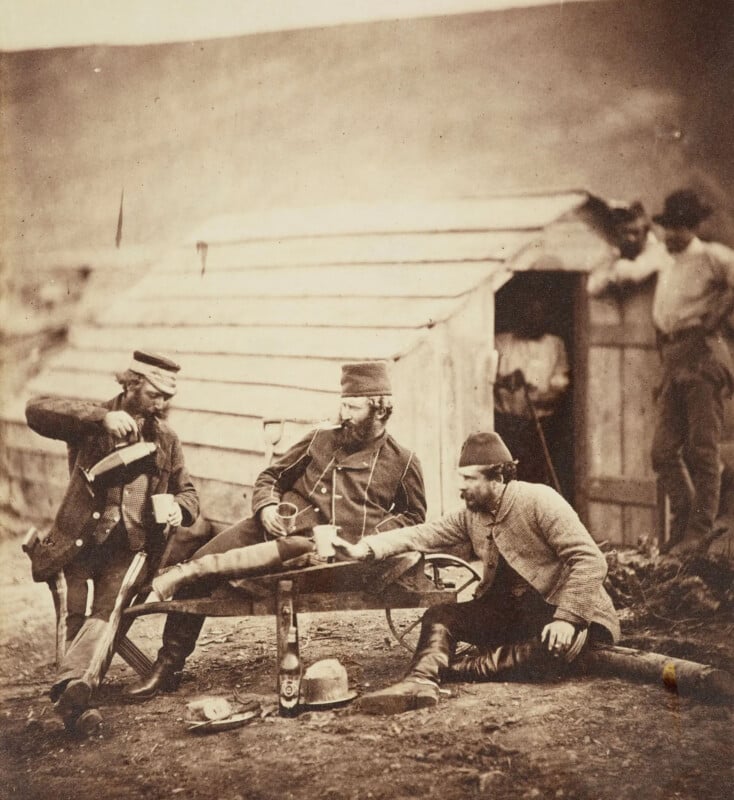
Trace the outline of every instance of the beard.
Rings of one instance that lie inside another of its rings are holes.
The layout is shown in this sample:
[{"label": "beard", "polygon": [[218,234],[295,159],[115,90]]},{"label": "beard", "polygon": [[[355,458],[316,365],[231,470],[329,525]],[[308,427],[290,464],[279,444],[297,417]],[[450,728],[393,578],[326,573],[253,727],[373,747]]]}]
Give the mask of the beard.
[{"label": "beard", "polygon": [[462,492],[460,496],[464,502],[467,509],[471,511],[477,511],[481,510],[477,500],[473,494],[465,493]]},{"label": "beard", "polygon": [[126,411],[134,418],[137,423],[139,431],[139,436],[144,440],[154,440],[156,433],[156,421],[163,420],[168,416],[169,408],[168,403],[161,408],[149,407],[146,408],[142,400],[140,387],[131,391],[123,400],[122,408]]},{"label": "beard", "polygon": [[472,492],[465,491],[460,493],[461,498],[464,502],[467,509],[473,512],[489,512],[493,510],[495,501],[493,497],[483,494],[476,494]]},{"label": "beard", "polygon": [[371,409],[368,417],[358,423],[348,422],[342,423],[342,427],[336,431],[336,440],[339,448],[347,452],[354,452],[358,450],[366,443],[374,438],[374,420],[376,409]]}]

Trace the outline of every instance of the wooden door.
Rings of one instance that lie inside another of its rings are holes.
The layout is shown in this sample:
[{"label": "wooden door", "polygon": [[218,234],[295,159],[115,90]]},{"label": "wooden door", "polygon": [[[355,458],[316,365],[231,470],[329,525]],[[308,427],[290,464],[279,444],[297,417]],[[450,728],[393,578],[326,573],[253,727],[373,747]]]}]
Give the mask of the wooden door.
[{"label": "wooden door", "polygon": [[638,288],[588,301],[588,373],[585,406],[585,448],[586,476],[581,478],[588,525],[595,538],[618,544],[637,544],[641,537],[658,535],[658,499],[655,475],[651,466],[650,451],[654,425],[654,390],[659,381],[659,365],[651,316],[653,285],[649,283]]}]

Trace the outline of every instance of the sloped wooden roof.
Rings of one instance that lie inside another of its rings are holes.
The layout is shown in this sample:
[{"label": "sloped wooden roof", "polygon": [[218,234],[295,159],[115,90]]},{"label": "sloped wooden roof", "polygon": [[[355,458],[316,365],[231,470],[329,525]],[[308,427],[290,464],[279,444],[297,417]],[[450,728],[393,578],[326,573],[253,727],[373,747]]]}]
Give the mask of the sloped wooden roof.
[{"label": "sloped wooden roof", "polygon": [[[290,439],[306,426],[306,420],[323,419],[337,411],[340,365],[348,360],[398,359],[418,345],[434,326],[454,315],[474,288],[505,270],[508,262],[533,245],[545,228],[585,203],[585,193],[571,192],[425,205],[350,207],[236,216],[214,220],[195,233],[189,246],[173,253],[86,323],[71,328],[68,345],[27,387],[27,394],[45,393],[104,399],[116,393],[110,374],[126,368],[132,348],[149,348],[170,354],[182,363],[182,371],[171,422],[185,445],[191,473],[200,480],[250,484],[262,466],[264,447],[262,418],[296,419]],[[23,397],[5,418],[21,420]],[[30,439],[16,430],[18,446],[29,447]]]}]

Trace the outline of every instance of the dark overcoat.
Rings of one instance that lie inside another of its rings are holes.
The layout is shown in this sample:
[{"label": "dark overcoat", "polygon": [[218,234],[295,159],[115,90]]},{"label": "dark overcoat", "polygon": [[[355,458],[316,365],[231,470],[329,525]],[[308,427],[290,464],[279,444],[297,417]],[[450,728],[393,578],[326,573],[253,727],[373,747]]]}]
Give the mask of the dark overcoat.
[{"label": "dark overcoat", "polygon": [[[82,548],[91,546],[99,540],[98,521],[105,510],[106,488],[103,482],[98,486],[89,484],[82,473],[112,451],[115,443],[102,425],[108,411],[121,409],[122,394],[105,403],[49,397],[34,398],[26,405],[26,418],[29,426],[41,436],[66,441],[70,476],[70,481],[50,531],[31,552],[33,578],[37,581],[46,581],[67,565]],[[156,420],[152,427],[152,434],[145,436],[155,443],[156,449],[152,456],[150,494],[172,493],[182,510],[184,527],[192,525],[199,515],[199,499],[184,462],[182,447],[177,435],[164,421]],[[143,517],[148,549],[159,552],[163,550],[165,526],[155,522],[150,504],[146,502]]]}]

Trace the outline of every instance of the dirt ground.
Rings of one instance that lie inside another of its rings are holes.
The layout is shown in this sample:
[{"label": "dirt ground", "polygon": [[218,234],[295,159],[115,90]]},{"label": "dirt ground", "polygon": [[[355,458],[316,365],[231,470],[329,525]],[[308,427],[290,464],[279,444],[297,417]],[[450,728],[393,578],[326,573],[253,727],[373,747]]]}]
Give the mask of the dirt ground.
[{"label": "dirt ground", "polygon": [[[186,703],[202,695],[225,697],[235,704],[257,700],[264,709],[275,708],[275,632],[272,618],[208,620],[179,692],[141,704],[126,704],[122,692],[136,676],[124,662],[115,659],[99,700],[105,723],[101,734],[85,741],[68,737],[45,695],[53,673],[53,612],[47,587],[31,583],[29,567],[16,539],[0,541],[2,609],[0,673],[2,798],[75,798],[196,798],[225,800],[387,798],[437,797],[446,800],[477,797],[612,800],[658,798],[731,798],[734,729],[731,706],[705,704],[673,694],[658,686],[597,677],[539,684],[508,683],[455,685],[437,708],[390,717],[369,717],[347,708],[305,713],[292,720],[268,714],[241,728],[202,735],[188,733],[183,719]],[[383,615],[377,612],[300,615],[304,665],[325,657],[338,657],[348,670],[351,687],[361,692],[382,687],[400,677],[408,655],[391,637]],[[625,632],[630,641],[734,670],[734,617],[729,616]],[[152,656],[158,646],[162,619],[150,617],[136,621],[131,637]]]}]

